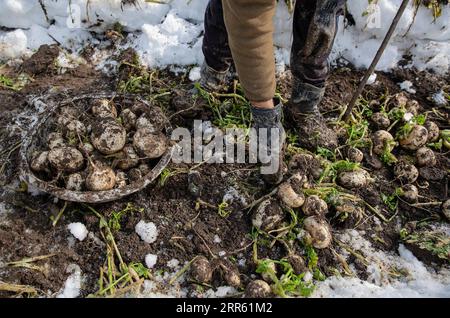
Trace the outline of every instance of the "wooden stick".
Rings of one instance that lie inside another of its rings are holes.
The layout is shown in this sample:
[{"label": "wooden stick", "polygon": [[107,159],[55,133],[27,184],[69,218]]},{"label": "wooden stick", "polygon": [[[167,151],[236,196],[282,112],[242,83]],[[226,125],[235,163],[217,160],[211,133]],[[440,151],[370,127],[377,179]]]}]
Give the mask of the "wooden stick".
[{"label": "wooden stick", "polygon": [[410,0],[403,0],[403,1],[396,15],[393,20],[391,25],[383,41],[372,62],[370,66],[367,70],[365,74],[353,96],[344,114],[343,119],[346,123],[350,116],[355,105],[357,100],[362,92],[369,78],[374,71],[376,66],[377,65],[395,30]]}]

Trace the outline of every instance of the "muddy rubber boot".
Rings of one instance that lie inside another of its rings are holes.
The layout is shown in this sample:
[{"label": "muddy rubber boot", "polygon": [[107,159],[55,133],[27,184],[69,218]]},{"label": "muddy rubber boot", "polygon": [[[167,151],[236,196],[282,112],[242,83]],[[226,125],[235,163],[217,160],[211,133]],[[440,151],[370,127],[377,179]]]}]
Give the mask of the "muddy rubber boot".
[{"label": "muddy rubber boot", "polygon": [[199,83],[201,87],[210,92],[220,92],[226,89],[226,85],[227,77],[229,73],[228,69],[224,71],[217,71],[212,68],[208,66],[206,62],[203,62],[200,73],[201,77]]},{"label": "muddy rubber boot", "polygon": [[[271,148],[272,144],[271,139],[272,134],[270,129],[277,129],[278,131],[279,141],[275,150],[278,162],[277,169],[272,173],[262,173],[262,176],[265,182],[271,185],[276,185],[282,181],[286,168],[284,161],[285,132],[281,122],[282,116],[282,103],[280,102],[272,109],[264,109],[252,107],[251,109],[254,123],[252,127],[256,129],[256,134],[260,137],[259,133],[259,129],[263,128],[267,129],[267,137],[266,144],[262,145],[259,137],[258,140],[258,149],[262,146],[266,150],[268,155],[272,155]],[[271,159],[269,163],[262,163],[262,168],[261,172],[263,172],[263,167],[271,167],[274,163]]]},{"label": "muddy rubber boot", "polygon": [[320,113],[318,106],[324,95],[325,87],[318,87],[310,84],[304,83],[294,78],[291,101],[288,104],[286,112],[291,123],[298,129],[299,135],[299,142],[301,146],[311,151],[316,151],[318,147],[334,150],[338,145],[338,139],[336,133],[326,125],[326,121]]},{"label": "muddy rubber boot", "polygon": [[[191,84],[185,89],[173,89],[174,96],[172,99],[172,104],[177,111],[188,117],[196,117],[202,110],[204,105],[200,102],[196,104],[193,103],[193,99],[198,95],[198,90],[195,86],[195,84]],[[226,88],[226,84],[229,70],[221,72],[215,70],[210,67],[204,62],[200,70],[201,77],[198,83],[199,83],[202,88],[208,92],[223,92]]]}]

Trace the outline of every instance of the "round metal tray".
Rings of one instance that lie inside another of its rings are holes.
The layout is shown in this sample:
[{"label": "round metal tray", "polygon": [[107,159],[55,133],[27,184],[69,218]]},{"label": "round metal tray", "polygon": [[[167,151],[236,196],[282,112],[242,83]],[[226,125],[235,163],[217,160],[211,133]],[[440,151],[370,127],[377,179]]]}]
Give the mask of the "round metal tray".
[{"label": "round metal tray", "polygon": [[[39,138],[54,116],[58,108],[85,99],[97,99],[101,98],[114,99],[120,98],[124,101],[133,102],[139,102],[150,108],[152,107],[148,102],[135,95],[123,94],[99,93],[101,94],[87,94],[61,101],[56,104],[52,102],[47,103],[46,99],[37,98],[31,101],[31,103],[38,103],[40,109],[44,108],[35,124],[30,128],[28,133],[22,142],[20,153],[20,163],[21,179],[29,185],[35,187],[39,190],[50,194],[63,200],[75,202],[94,203],[102,203],[117,200],[142,190],[156,179],[171,160],[174,149],[174,145],[169,145],[168,149],[148,174],[142,177],[142,179],[134,182],[122,188],[118,188],[106,191],[71,191],[60,187],[41,179],[30,170],[29,161],[30,154],[37,148]],[[166,119],[165,132],[169,139],[172,131],[169,121]]]}]

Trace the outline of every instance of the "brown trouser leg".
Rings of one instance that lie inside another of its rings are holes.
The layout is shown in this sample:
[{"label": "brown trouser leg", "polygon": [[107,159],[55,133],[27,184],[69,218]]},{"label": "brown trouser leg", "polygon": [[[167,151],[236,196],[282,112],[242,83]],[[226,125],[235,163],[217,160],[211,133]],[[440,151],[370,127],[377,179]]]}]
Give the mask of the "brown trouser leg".
[{"label": "brown trouser leg", "polygon": [[[275,65],[273,53],[273,20],[276,4],[276,0],[222,0],[225,25],[234,62],[247,98],[253,101],[263,101],[271,99],[275,92]],[[321,87],[329,74],[328,60],[337,31],[337,17],[344,12],[345,0],[297,0],[294,15],[294,36],[291,57],[291,69],[294,76],[298,81]],[[204,46],[216,47],[221,46],[211,41],[205,41]],[[213,32],[215,27],[213,25],[214,19],[210,24],[205,23],[205,27]],[[216,3],[221,0],[210,0],[211,3]],[[225,53],[222,58],[228,58]],[[222,36],[224,30],[220,28]],[[215,59],[211,56],[210,61]]]},{"label": "brown trouser leg", "polygon": [[272,99],[275,93],[275,64],[273,50],[273,17],[275,12],[276,0],[223,0],[224,19],[229,38],[229,44],[238,74],[247,98],[252,101],[266,101]]}]

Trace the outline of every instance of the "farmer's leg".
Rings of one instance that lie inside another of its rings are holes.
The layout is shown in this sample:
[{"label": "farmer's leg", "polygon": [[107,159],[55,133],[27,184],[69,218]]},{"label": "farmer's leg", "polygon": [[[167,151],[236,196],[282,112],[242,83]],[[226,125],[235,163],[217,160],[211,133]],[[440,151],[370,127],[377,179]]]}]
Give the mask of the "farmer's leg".
[{"label": "farmer's leg", "polygon": [[[323,97],[325,89],[325,82],[329,74],[329,68],[328,59],[332,49],[337,30],[337,18],[344,12],[345,0],[297,0],[295,8],[293,31],[294,36],[291,57],[291,69],[293,76],[293,85],[291,102],[289,106],[290,117],[294,120],[300,131],[300,140],[306,148],[317,148],[317,146],[333,148],[337,145],[337,138],[335,133],[326,127],[325,123],[318,110],[318,105]],[[312,116],[305,116],[305,114],[312,114]]]},{"label": "farmer's leg", "polygon": [[221,0],[210,0],[205,13],[204,27],[205,31],[204,35],[202,48],[205,59],[201,72],[202,77],[200,82],[203,87],[212,90],[220,90],[224,83],[230,66],[232,62],[232,57],[228,42],[228,36],[223,17],[223,9]]},{"label": "farmer's leg", "polygon": [[[264,176],[266,181],[270,183],[277,183],[282,177],[282,150],[282,145],[284,141],[284,131],[281,124],[281,116],[282,104],[273,101],[276,86],[275,79],[275,65],[273,47],[273,20],[276,4],[276,0],[223,0],[225,24],[229,35],[229,43],[238,75],[246,96],[251,101],[254,126],[261,135],[268,136],[268,140],[263,143],[259,143],[260,147],[270,149],[271,158],[277,162],[276,171],[269,172]],[[275,143],[271,143],[271,136],[277,136]],[[267,129],[268,134],[263,133],[262,129]]]}]

